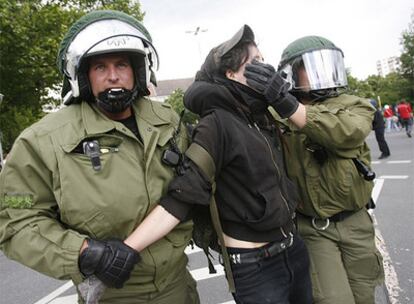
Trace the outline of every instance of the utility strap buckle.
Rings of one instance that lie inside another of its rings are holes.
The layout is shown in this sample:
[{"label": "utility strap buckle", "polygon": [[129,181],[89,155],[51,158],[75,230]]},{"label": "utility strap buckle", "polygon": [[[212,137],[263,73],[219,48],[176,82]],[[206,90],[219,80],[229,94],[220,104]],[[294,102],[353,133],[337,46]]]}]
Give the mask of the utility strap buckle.
[{"label": "utility strap buckle", "polygon": [[[329,226],[330,222],[329,218],[323,219],[318,219],[314,217],[312,219],[312,225],[316,230],[320,230],[321,231],[326,230]],[[318,226],[316,223],[316,221],[325,221],[325,224],[321,226]]]}]

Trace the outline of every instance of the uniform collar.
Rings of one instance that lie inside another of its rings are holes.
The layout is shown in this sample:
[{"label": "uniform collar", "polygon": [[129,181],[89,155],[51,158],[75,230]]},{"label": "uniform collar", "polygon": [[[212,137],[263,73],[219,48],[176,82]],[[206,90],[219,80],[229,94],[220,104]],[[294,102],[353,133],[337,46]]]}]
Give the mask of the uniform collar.
[{"label": "uniform collar", "polygon": [[[98,109],[95,103],[81,102],[81,113],[85,128],[87,134],[99,134],[106,133],[117,128],[116,122],[105,115]],[[141,98],[133,103],[133,108],[137,122],[141,119],[145,121],[148,124],[155,126],[159,126],[167,124],[170,124],[170,111],[160,109],[160,107],[154,107],[150,101],[144,98]]]},{"label": "uniform collar", "polygon": [[85,128],[87,134],[93,134],[106,133],[116,128],[115,125],[115,121],[111,120],[100,111],[97,107],[95,103],[81,102],[81,113]]},{"label": "uniform collar", "polygon": [[169,107],[163,107],[155,106],[149,99],[145,98],[141,98],[141,99],[134,103],[133,104],[133,109],[136,116],[137,120],[143,119],[148,123],[154,126],[159,126],[163,125],[170,124],[171,120],[171,111]]}]

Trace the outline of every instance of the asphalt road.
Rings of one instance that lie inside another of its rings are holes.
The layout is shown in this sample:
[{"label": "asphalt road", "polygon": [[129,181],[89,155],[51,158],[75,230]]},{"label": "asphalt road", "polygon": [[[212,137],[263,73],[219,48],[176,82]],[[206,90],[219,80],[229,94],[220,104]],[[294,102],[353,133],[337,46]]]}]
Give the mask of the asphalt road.
[{"label": "asphalt road", "polygon": [[[408,138],[404,132],[386,133],[386,139],[391,149],[391,157],[378,162],[377,158],[380,154],[373,133],[369,136],[367,141],[372,151],[373,167],[377,175],[376,184],[373,195],[377,200],[377,208],[373,211],[376,222],[378,244],[383,252],[386,269],[386,285],[377,288],[377,303],[407,304],[414,303],[414,192],[414,138]],[[75,291],[71,283],[55,280],[33,271],[8,259],[0,251],[0,304],[72,304],[76,303]],[[227,291],[227,286],[221,270],[216,276],[207,275],[206,262],[203,252],[189,250],[189,268],[197,281],[202,304],[234,303],[231,296]]]},{"label": "asphalt road", "polygon": [[373,167],[377,175],[376,183],[383,183],[379,195],[375,211],[375,217],[377,221],[377,228],[382,236],[393,267],[396,273],[395,277],[389,278],[387,284],[390,294],[390,299],[392,303],[399,303],[403,304],[414,303],[414,196],[414,138],[408,138],[402,130],[401,132],[386,133],[386,140],[390,148],[391,153],[391,157],[380,161],[376,161],[376,157],[380,155],[375,139],[372,135],[368,138],[368,144],[370,145],[374,162]]}]

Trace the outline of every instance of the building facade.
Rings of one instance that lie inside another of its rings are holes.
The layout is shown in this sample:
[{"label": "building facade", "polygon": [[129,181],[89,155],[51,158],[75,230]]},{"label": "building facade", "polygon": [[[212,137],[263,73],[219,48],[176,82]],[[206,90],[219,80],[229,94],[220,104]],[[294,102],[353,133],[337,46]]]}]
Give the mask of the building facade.
[{"label": "building facade", "polygon": [[377,71],[380,76],[384,77],[390,73],[392,73],[397,72],[400,66],[400,62],[399,57],[395,56],[391,57],[390,57],[380,60],[377,61]]}]

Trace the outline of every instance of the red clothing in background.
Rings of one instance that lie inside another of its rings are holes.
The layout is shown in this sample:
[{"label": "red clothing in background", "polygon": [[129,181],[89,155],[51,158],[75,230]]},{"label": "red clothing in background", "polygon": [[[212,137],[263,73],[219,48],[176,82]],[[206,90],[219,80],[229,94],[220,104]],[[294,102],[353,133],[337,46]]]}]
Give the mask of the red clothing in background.
[{"label": "red clothing in background", "polygon": [[412,117],[412,109],[410,105],[411,104],[406,103],[402,103],[397,106],[397,110],[399,114],[402,119],[408,119]]},{"label": "red clothing in background", "polygon": [[393,116],[394,114],[391,108],[387,108],[389,109],[384,109],[384,110],[383,114],[384,118],[389,118]]}]

